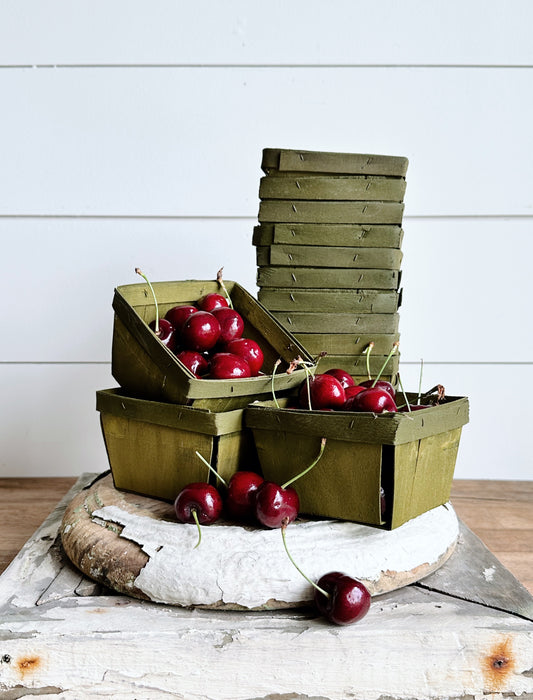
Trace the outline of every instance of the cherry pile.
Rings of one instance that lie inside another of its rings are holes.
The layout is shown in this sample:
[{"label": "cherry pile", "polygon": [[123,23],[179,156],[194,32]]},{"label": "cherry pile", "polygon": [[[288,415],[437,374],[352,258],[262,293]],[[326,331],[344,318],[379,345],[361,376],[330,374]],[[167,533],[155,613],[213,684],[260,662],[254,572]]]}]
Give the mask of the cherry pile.
[{"label": "cherry pile", "polygon": [[[329,411],[334,410],[364,412],[371,412],[377,414],[388,413],[400,411],[405,412],[427,408],[427,405],[419,404],[414,405],[407,402],[398,407],[396,391],[391,382],[380,379],[388,361],[397,349],[399,343],[395,343],[376,378],[368,379],[356,385],[352,376],[345,370],[338,368],[332,368],[321,374],[312,374],[307,368],[307,376],[299,391],[297,399],[297,408],[313,410]],[[367,365],[369,354],[372,348],[373,342],[367,350]]]},{"label": "cherry pile", "polygon": [[319,612],[328,620],[339,625],[346,625],[361,619],[368,611],[370,604],[370,594],[361,582],[341,572],[331,572],[321,577],[317,583],[308,578],[295,563],[287,547],[285,533],[287,526],[297,518],[300,505],[297,491],[290,485],[313,468],[321,458],[327,441],[323,438],[318,456],[309,467],[282,485],[266,480],[258,473],[247,471],[236,471],[227,484],[197,451],[196,454],[225,486],[224,498],[214,486],[207,483],[197,482],[186,485],[177,496],[174,503],[176,518],[182,523],[196,523],[198,530],[197,548],[201,542],[201,525],[208,525],[217,521],[224,512],[231,519],[248,524],[254,523],[270,529],[281,529],[284,547],[290,560],[302,576],[315,588],[314,601]]},{"label": "cherry pile", "polygon": [[158,305],[153,288],[146,276],[136,267],[136,272],[145,279],[153,295],[156,311],[156,319],[150,322],[149,326],[162,343],[169,348],[184,365],[198,378],[223,379],[234,379],[258,376],[263,365],[264,355],[258,343],[251,339],[243,337],[245,324],[241,315],[232,307],[230,298],[217,293],[209,293],[192,304],[177,305],[168,310],[163,319],[159,317]]}]

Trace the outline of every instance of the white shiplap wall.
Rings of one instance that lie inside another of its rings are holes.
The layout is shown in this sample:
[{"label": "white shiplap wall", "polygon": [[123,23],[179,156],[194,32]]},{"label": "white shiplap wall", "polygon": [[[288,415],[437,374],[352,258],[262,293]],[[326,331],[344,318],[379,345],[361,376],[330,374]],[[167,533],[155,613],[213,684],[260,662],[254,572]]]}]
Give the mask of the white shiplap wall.
[{"label": "white shiplap wall", "polygon": [[250,236],[257,216],[261,150],[267,146],[407,155],[410,160],[404,224],[404,303],[401,310],[402,370],[405,385],[417,387],[419,358],[425,360],[425,384],[443,383],[451,394],[467,394],[471,400],[471,422],[464,431],[456,473],[458,477],[532,479],[533,465],[527,430],[533,373],[530,266],[533,255],[533,46],[530,40],[533,6],[529,1],[378,1],[214,2],[47,2],[7,0],[0,5],[0,235],[4,294],[0,373],[3,411],[0,423],[0,476],[68,475],[108,468],[93,397],[96,389],[114,386],[110,371],[113,287],[135,281],[133,266],[140,265],[154,279],[211,278],[223,264],[226,276],[255,291],[255,260]]}]

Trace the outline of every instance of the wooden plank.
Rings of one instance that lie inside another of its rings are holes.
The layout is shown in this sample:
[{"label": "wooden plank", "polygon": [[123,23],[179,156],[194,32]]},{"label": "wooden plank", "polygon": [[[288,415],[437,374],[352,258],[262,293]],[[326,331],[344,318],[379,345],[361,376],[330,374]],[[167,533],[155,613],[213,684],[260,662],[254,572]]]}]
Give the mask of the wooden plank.
[{"label": "wooden plank", "polygon": [[[533,105],[529,97],[529,73],[520,68],[497,71],[444,68],[435,70],[304,67],[269,70],[239,67],[221,71],[199,67],[101,69],[88,67],[82,70],[3,70],[0,75],[0,90],[9,109],[4,115],[4,134],[21,134],[22,138],[3,138],[1,171],[4,188],[0,214],[6,216],[237,216],[257,217],[257,192],[264,135],[254,127],[259,119],[268,124],[271,144],[302,140],[302,120],[316,135],[313,147],[344,151],[355,133],[364,134],[365,152],[398,153],[398,133],[417,167],[410,172],[408,203],[410,216],[530,215],[531,161],[523,156],[531,141],[530,125],[533,120]],[[388,130],[375,114],[390,114],[391,104],[410,107],[394,110],[395,130]],[[460,105],[461,130],[450,130],[450,105]],[[209,121],[210,148],[199,156],[197,144],[205,142],[206,117]],[[310,113],[305,106],[318,89],[322,97]],[[508,121],[510,109],[513,115],[513,129],[501,131],[501,124]],[[131,144],[139,141],[140,133],[144,143],[133,159]],[[177,109],[174,96],[179,93],[189,109]],[[513,178],[495,178],[495,173],[507,172],[512,161]],[[361,94],[373,108],[361,110]],[[488,105],[480,122],[479,104]],[[335,123],[334,135],[322,125]],[[419,123],[432,124],[431,130],[419,129]],[[462,154],[458,179],[457,153]],[[265,95],[276,95],[276,100],[265,100]],[[357,90],[346,89],[346,85],[357,85]],[[420,99],[431,93],[433,100]]]},{"label": "wooden plank", "polygon": [[[19,13],[17,5],[7,4],[3,11],[0,38],[0,62],[4,65],[36,65],[55,66],[63,64],[102,65],[216,65],[221,67],[239,65],[355,65],[388,67],[400,64],[412,66],[457,66],[532,65],[533,59],[527,28],[531,9],[527,0],[514,0],[511,11],[475,0],[465,5],[459,0],[453,0],[437,8],[406,0],[399,6],[392,4],[383,7],[342,0],[337,3],[335,16],[323,11],[320,5],[294,0],[289,8],[274,3],[266,16],[256,5],[240,0],[230,0],[222,7],[203,0],[194,5],[178,5],[170,0],[161,0],[158,13],[154,15],[141,0],[118,0],[111,6],[101,0],[96,0],[90,11],[87,6],[76,8],[64,2],[46,11],[38,0],[27,0],[24,13]],[[361,32],[357,42],[352,41],[364,12],[366,32]],[[113,27],[121,26],[121,42],[118,46]],[[478,32],[480,15],[485,17],[484,32]],[[470,40],[479,33],[476,43]],[[219,35],[224,41],[213,41]]]},{"label": "wooden plank", "polygon": [[[99,697],[140,695],[149,699],[174,695],[178,686],[181,694],[205,700],[215,695],[223,700],[244,700],[278,694],[343,700],[349,692],[364,700],[386,697],[401,700],[426,697],[429,681],[432,695],[464,700],[487,693],[518,696],[533,692],[533,683],[529,671],[533,649],[533,626],[528,620],[414,585],[379,597],[360,624],[332,630],[310,610],[270,613],[189,610],[170,606],[161,607],[120,596],[106,595],[83,599],[67,598],[36,607],[29,595],[21,595],[20,580],[24,580],[23,591],[34,590],[34,601],[42,594],[34,568],[17,564],[0,578],[2,592],[17,581],[16,597],[2,595],[0,622],[3,655],[0,670],[0,688],[4,694],[43,691],[52,697],[69,693],[74,697]],[[279,665],[279,647],[290,644],[292,663]],[[295,671],[311,662],[316,674]],[[461,657],[460,669],[451,675],[446,669],[456,666],[458,653]],[[259,676],[254,671],[260,663],[267,671]],[[202,683],[199,688],[197,672],[201,671]],[[382,629],[387,630],[385,647]],[[19,559],[28,557],[31,547]],[[24,579],[15,578],[23,570]]]}]

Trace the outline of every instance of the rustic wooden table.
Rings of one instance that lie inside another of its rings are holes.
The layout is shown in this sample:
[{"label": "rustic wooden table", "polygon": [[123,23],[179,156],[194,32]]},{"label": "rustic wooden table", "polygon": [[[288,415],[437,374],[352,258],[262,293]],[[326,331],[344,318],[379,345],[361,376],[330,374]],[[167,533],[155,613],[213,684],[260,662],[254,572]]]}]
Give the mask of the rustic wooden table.
[{"label": "rustic wooden table", "polygon": [[[229,700],[282,699],[353,700],[421,700],[520,697],[533,697],[533,599],[499,562],[498,558],[531,592],[533,588],[533,482],[456,481],[451,500],[462,522],[457,550],[443,567],[420,582],[376,597],[367,617],[355,625],[339,628],[327,624],[310,609],[248,613],[184,608],[141,601],[109,591],[82,575],[63,555],[58,532],[65,506],[95,475],[78,479],[0,479],[0,516],[3,524],[0,546],[0,569],[12,563],[0,578],[0,695],[10,699],[39,694],[71,700],[89,700],[102,697],[157,699],[169,697]],[[494,558],[471,529],[491,548]],[[72,487],[58,508],[57,500]]]},{"label": "rustic wooden table", "polygon": [[[533,594],[533,482],[465,480],[455,480],[451,500],[459,517],[485,544],[514,576]],[[76,478],[0,478],[0,521],[2,525],[2,537],[0,541],[0,574],[71,486],[75,483]]]}]

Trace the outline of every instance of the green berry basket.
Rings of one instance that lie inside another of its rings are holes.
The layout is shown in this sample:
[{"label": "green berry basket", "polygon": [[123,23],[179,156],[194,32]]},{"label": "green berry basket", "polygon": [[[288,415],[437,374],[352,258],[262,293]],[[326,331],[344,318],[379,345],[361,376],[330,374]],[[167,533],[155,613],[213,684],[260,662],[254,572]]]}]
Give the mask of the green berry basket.
[{"label": "green berry basket", "polygon": [[252,242],[254,246],[277,244],[302,245],[320,245],[354,247],[401,248],[403,237],[403,229],[398,225],[359,224],[277,223],[273,224],[265,223],[254,227]]},{"label": "green berry basket", "polygon": [[408,166],[408,161],[407,157],[369,154],[357,154],[289,149],[263,148],[261,168],[267,174],[272,176],[277,175],[284,176],[290,173],[307,173],[369,175],[400,177],[405,177]]},{"label": "green berry basket", "polygon": [[[242,408],[255,399],[264,398],[271,393],[271,374],[275,362],[281,358],[282,363],[274,379],[275,391],[285,392],[303,381],[304,371],[300,369],[291,374],[283,372],[298,355],[309,362],[311,358],[301,344],[248,292],[236,282],[226,280],[225,285],[234,307],[242,315],[245,325],[243,336],[256,341],[264,353],[263,376],[231,380],[196,378],[155,335],[147,324],[155,318],[155,306],[148,285],[143,283],[120,286],[115,289],[113,307],[115,313],[112,346],[112,374],[120,386],[131,395],[141,398],[194,406],[215,411],[223,411]],[[178,304],[192,304],[208,293],[222,291],[217,281],[190,281],[159,282],[153,283],[161,317],[169,309]]]},{"label": "green berry basket", "polygon": [[364,248],[317,246],[307,246],[284,244],[273,244],[269,246],[256,246],[256,261],[258,266],[265,266],[269,265],[298,267],[376,269],[400,270],[402,258],[402,253],[399,249],[391,248]]},{"label": "green berry basket", "polygon": [[261,200],[259,208],[258,219],[259,223],[283,223],[364,224],[368,223],[381,224],[401,224],[404,210],[404,204],[395,202],[355,201],[265,200]]},{"label": "green berry basket", "polygon": [[401,292],[382,290],[374,290],[300,289],[270,288],[264,287],[258,291],[258,300],[272,312],[279,311],[307,311],[343,313],[396,313],[401,303]]},{"label": "green berry basket", "polygon": [[257,283],[260,288],[266,287],[312,289],[328,289],[332,288],[352,290],[362,289],[369,290],[390,290],[397,291],[400,285],[401,277],[401,271],[395,270],[370,269],[329,268],[274,266],[262,266],[257,269]]},{"label": "green berry basket", "polygon": [[[253,403],[245,409],[245,424],[252,429],[262,471],[266,479],[282,484],[302,472],[318,455],[322,438],[326,437],[326,446],[322,457],[316,466],[293,484],[299,494],[302,514],[360,522],[390,530],[427,511],[449,501],[451,488],[462,427],[468,422],[469,403],[467,397],[448,397],[443,403],[410,413],[391,413],[381,414],[334,411],[328,412],[287,408],[290,399],[279,399],[280,409],[271,401]],[[415,395],[408,394],[411,401]]]},{"label": "green berry basket", "polygon": [[281,199],[294,200],[363,201],[383,201],[402,202],[406,188],[405,178],[352,175],[354,176],[336,175],[325,176],[321,174],[297,174],[283,177],[269,175],[260,179],[259,197],[264,200],[270,199],[275,200]]},{"label": "green berry basket", "polygon": [[238,409],[219,413],[197,408],[133,398],[118,388],[96,391],[96,407],[99,412],[103,436],[115,488],[165,500],[174,500],[181,489],[189,483],[216,480],[195,453],[197,451],[206,459],[220,476],[227,481],[237,469],[259,471],[258,459],[251,431],[244,426],[244,409]]}]

